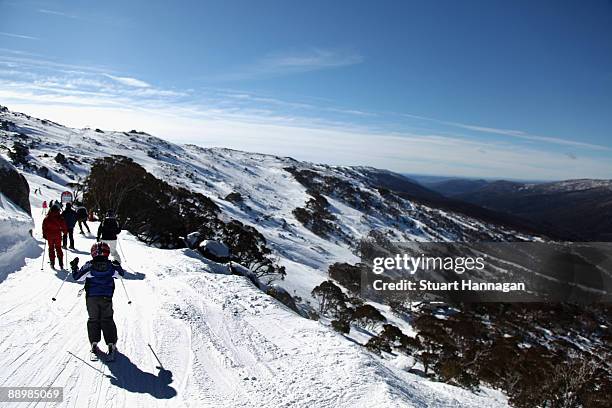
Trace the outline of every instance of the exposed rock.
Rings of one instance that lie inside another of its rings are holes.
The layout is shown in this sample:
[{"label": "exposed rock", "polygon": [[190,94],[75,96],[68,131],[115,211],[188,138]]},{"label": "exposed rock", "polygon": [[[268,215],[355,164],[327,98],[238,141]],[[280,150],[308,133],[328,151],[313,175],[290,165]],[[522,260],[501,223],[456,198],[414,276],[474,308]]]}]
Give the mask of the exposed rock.
[{"label": "exposed rock", "polygon": [[241,193],[237,192],[230,192],[225,198],[225,200],[231,202],[235,203],[239,203],[243,201],[243,197],[242,197]]},{"label": "exposed rock", "polygon": [[61,153],[57,153],[55,160],[56,162],[62,165],[67,165],[68,163],[68,161],[66,157]]},{"label": "exposed rock", "polygon": [[1,193],[26,212],[31,215],[31,211],[29,199],[29,186],[24,176],[19,173],[14,166],[7,161],[0,157],[0,193]]}]

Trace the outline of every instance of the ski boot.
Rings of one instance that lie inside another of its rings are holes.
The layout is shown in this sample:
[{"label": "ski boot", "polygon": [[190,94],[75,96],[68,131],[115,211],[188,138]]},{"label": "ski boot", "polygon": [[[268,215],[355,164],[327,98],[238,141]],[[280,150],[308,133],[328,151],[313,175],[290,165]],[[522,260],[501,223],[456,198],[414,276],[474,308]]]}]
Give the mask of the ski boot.
[{"label": "ski boot", "polygon": [[106,360],[107,362],[111,362],[115,361],[117,349],[115,345],[116,344],[110,343],[108,345],[108,352]]},{"label": "ski boot", "polygon": [[90,355],[90,361],[98,361],[99,359],[99,353],[101,352],[99,348],[98,347],[97,342],[93,342],[91,346]]}]

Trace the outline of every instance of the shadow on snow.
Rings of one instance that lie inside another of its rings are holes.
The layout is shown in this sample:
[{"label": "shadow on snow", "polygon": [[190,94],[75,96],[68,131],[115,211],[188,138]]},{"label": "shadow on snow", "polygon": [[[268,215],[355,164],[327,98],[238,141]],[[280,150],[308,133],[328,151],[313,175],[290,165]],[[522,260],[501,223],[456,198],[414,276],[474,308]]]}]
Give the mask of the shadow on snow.
[{"label": "shadow on snow", "polygon": [[129,392],[137,393],[148,394],[158,399],[169,399],[177,396],[177,391],[169,385],[173,382],[173,376],[171,371],[158,367],[158,374],[156,375],[142,370],[133,363],[128,357],[117,351],[115,361],[106,364],[110,372],[110,378],[111,384],[124,389]]}]

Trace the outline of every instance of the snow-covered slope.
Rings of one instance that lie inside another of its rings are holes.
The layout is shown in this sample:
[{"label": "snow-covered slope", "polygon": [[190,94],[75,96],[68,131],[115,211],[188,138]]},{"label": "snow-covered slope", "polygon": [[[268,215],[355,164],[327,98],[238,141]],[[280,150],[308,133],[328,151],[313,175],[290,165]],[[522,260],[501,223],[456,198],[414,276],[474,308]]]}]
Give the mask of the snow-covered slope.
[{"label": "snow-covered slope", "polygon": [[[70,129],[55,123],[8,111],[0,114],[6,132],[0,131],[0,142],[8,147],[17,141],[29,146],[28,166],[32,170],[62,184],[78,181],[87,175],[90,165],[96,157],[115,155],[128,156],[165,182],[207,195],[220,207],[224,215],[254,227],[263,234],[280,262],[287,268],[287,277],[283,285],[307,299],[312,289],[325,279],[328,266],[335,262],[356,262],[355,248],[359,240],[374,230],[383,232],[390,240],[444,241],[521,239],[522,234],[458,214],[430,207],[399,197],[390,198],[371,181],[381,175],[370,168],[331,166],[301,162],[288,158],[217,148],[204,148],[192,145],[180,146],[140,132],[106,132],[96,129]],[[315,192],[323,195],[329,204],[327,209],[337,230],[325,236],[315,233],[295,218],[294,209],[304,208]],[[225,199],[231,193],[240,193],[241,201]]]},{"label": "snow-covered slope", "polygon": [[[128,273],[123,283],[117,282],[114,300],[115,317],[119,333],[119,354],[115,363],[91,362],[87,360],[86,312],[84,298],[77,293],[81,286],[68,278],[55,303],[51,301],[67,272],[41,269],[41,256],[28,256],[0,286],[0,386],[64,386],[64,401],[60,407],[150,407],[154,406],[219,407],[399,407],[505,406],[505,400],[500,394],[489,391],[477,394],[455,387],[430,381],[388,364],[324,325],[300,317],[257,289],[246,278],[227,274],[226,267],[203,259],[191,250],[165,250],[148,247],[124,232],[118,244]],[[45,196],[31,195],[36,225],[35,237],[40,245],[41,201],[57,195],[64,187],[34,175],[27,175],[31,190],[43,187]],[[95,237],[76,235],[76,249],[67,256],[84,258]],[[11,218],[19,219],[20,215],[14,212]]]}]

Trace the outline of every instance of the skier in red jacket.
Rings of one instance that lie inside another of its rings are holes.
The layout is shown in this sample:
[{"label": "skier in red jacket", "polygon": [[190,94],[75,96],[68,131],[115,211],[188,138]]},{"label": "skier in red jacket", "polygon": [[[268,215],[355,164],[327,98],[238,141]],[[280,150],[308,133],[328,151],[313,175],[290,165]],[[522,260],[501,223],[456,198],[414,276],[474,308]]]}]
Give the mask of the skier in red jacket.
[{"label": "skier in red jacket", "polygon": [[42,227],[43,231],[43,238],[47,240],[48,244],[51,267],[54,268],[55,264],[56,253],[59,261],[59,265],[62,270],[64,268],[63,261],[63,253],[61,248],[62,244],[62,234],[66,234],[68,231],[66,223],[60,214],[60,207],[54,204],[50,209],[48,214],[43,221]]}]

